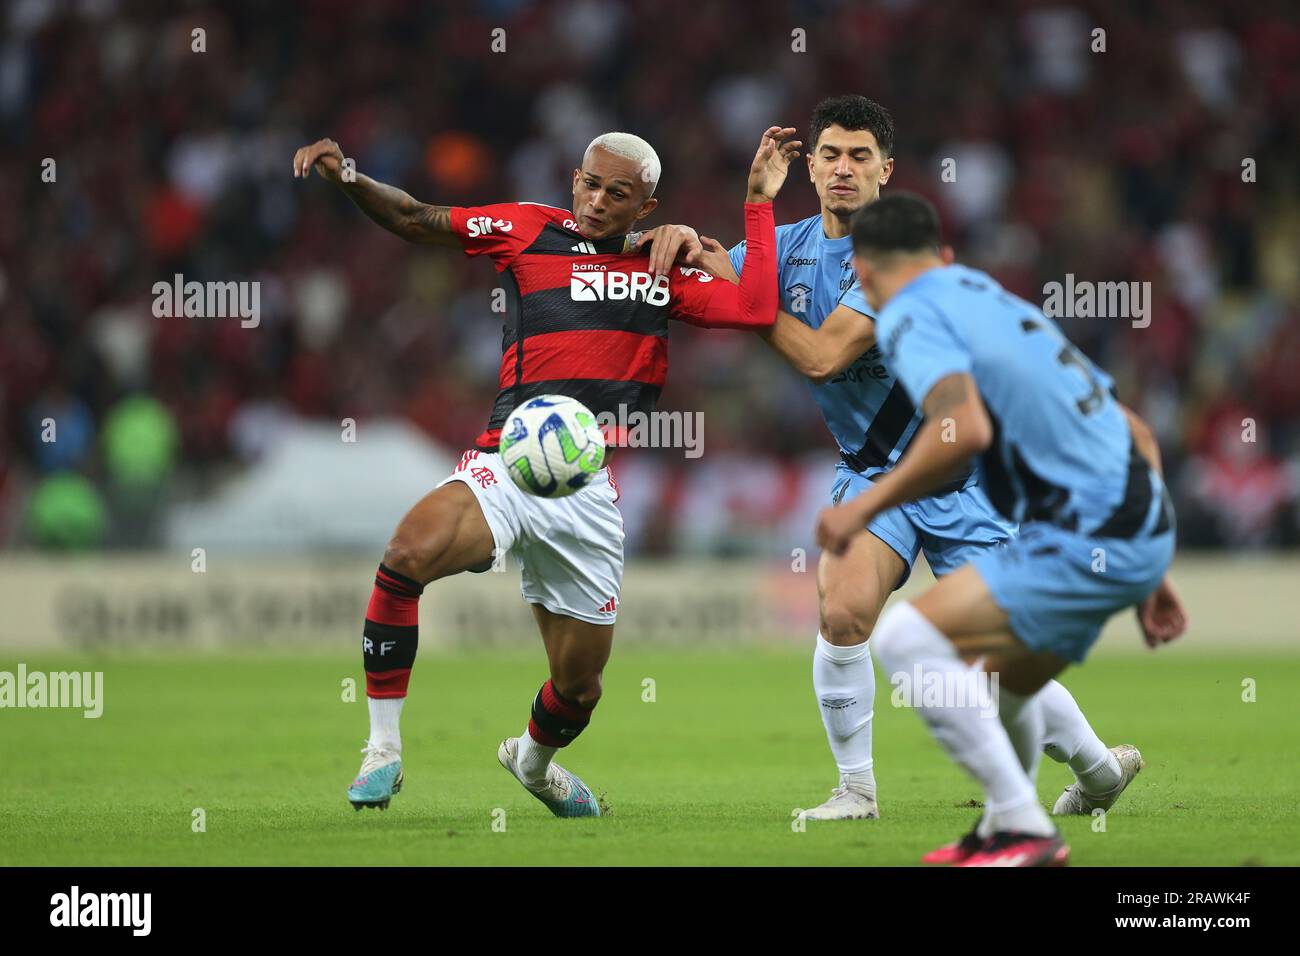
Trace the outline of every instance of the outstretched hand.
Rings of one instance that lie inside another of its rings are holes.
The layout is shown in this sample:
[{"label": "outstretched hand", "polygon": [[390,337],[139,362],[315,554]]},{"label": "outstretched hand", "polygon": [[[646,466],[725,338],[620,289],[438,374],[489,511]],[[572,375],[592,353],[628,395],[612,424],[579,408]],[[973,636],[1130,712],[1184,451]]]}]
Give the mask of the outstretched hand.
[{"label": "outstretched hand", "polygon": [[296,150],[293,162],[293,174],[295,178],[308,178],[313,168],[326,180],[336,183],[340,181],[344,158],[341,148],[334,140],[326,138]]},{"label": "outstretched hand", "polygon": [[749,196],[747,201],[756,202],[771,201],[777,195],[785,180],[791,160],[799,156],[800,141],[788,139],[797,131],[793,128],[774,127],[769,128],[763,135],[750,170],[748,182]]},{"label": "outstretched hand", "polygon": [[668,224],[656,227],[642,232],[632,248],[638,251],[648,243],[652,243],[649,255],[649,270],[654,275],[669,273],[679,258],[691,265],[701,250],[701,240],[695,230],[689,226]]}]

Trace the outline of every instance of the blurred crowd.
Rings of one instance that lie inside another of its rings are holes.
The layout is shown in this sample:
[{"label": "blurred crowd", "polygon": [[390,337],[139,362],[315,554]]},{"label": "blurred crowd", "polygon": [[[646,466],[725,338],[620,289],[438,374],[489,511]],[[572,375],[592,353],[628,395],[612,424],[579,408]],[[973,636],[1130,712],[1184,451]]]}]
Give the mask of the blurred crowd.
[{"label": "blurred crowd", "polygon": [[[892,110],[899,131],[893,187],[923,192],[937,203],[959,257],[1039,303],[1045,283],[1078,280],[1151,282],[1150,326],[1118,318],[1061,320],[1068,335],[1117,377],[1122,397],[1156,427],[1179,508],[1182,546],[1296,547],[1300,472],[1300,30],[1293,3],[923,2],[604,0],[193,2],[102,0],[10,0],[0,18],[0,544],[67,548],[151,545],[167,508],[212,494],[275,447],[276,437],[302,420],[406,418],[448,449],[468,447],[488,416],[500,353],[500,316],[491,309],[494,270],[448,251],[409,246],[372,224],[324,180],[290,178],[293,150],[322,136],[334,137],[362,171],[431,203],[466,204],[525,199],[568,207],[569,175],[592,136],[615,128],[639,133],[656,146],[664,165],[653,222],[685,222],[729,244],[740,238],[744,172],[758,133],[772,122],[805,127],[813,103],[830,93],[863,92]],[[801,381],[753,336],[673,329],[673,365],[661,408],[705,412],[706,455],[635,451],[653,489],[641,493],[642,552],[772,550],[807,481],[818,501],[828,492],[831,441]],[[178,273],[190,281],[259,281],[261,320],[155,318],[153,285]],[[778,222],[814,214],[817,200],[805,177],[793,175],[778,203]]]}]

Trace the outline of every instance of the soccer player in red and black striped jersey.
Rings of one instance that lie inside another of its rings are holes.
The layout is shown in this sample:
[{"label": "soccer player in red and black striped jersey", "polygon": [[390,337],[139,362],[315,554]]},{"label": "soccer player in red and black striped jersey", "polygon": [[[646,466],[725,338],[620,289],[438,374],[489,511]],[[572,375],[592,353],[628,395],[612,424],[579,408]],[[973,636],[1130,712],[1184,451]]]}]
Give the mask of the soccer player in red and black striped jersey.
[{"label": "soccer player in red and black striped jersey", "polygon": [[740,286],[717,280],[704,271],[677,266],[660,273],[650,271],[647,251],[634,252],[627,233],[654,209],[660,161],[647,142],[627,133],[608,133],[592,142],[573,176],[571,211],[527,202],[463,208],[424,204],[345,165],[339,145],[328,138],[296,151],[293,175],[307,177],[312,169],[341,188],[369,218],[408,241],[445,246],[492,258],[507,296],[499,393],[486,427],[453,473],[405,515],[385,550],[366,615],[362,642],[371,727],[362,767],[347,794],[354,807],[386,807],[403,780],[398,722],[418,644],[417,606],[424,587],[434,580],[461,572],[486,570],[508,550],[522,566],[522,592],[539,625],[551,672],[533,701],[530,719],[521,736],[504,739],[497,754],[501,763],[557,816],[599,816],[599,803],[581,780],[551,759],[585,729],[601,694],[601,676],[611,648],[623,567],[623,529],[607,468],[579,492],[559,500],[530,497],[509,481],[496,450],[500,429],[511,409],[530,397],[554,392],[577,398],[599,415],[652,411],[666,379],[668,320],[674,319],[709,328],[762,328],[774,322],[777,305],[774,221],[771,204],[800,145],[792,128],[771,127],[764,133],[750,170],[745,215],[748,257]]}]

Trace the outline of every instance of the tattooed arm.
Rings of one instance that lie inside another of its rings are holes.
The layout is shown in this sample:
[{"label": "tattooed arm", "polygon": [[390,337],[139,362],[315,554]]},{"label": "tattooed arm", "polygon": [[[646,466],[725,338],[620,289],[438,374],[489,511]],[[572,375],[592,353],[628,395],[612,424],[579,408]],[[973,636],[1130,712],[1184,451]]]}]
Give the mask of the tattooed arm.
[{"label": "tattooed arm", "polygon": [[297,150],[294,159],[294,177],[307,178],[314,168],[322,178],[339,186],[370,219],[389,231],[408,241],[460,248],[461,243],[452,230],[450,207],[421,203],[400,189],[378,182],[353,170],[345,177],[344,156],[338,144],[329,138]]},{"label": "tattooed arm", "polygon": [[922,406],[925,418],[896,466],[857,498],[838,507],[824,509],[819,517],[817,535],[819,545],[835,553],[843,553],[855,535],[880,513],[905,502],[925,496],[946,483],[974,455],[982,453],[992,442],[992,425],[971,376],[963,372],[948,375],[938,381],[925,397]]}]

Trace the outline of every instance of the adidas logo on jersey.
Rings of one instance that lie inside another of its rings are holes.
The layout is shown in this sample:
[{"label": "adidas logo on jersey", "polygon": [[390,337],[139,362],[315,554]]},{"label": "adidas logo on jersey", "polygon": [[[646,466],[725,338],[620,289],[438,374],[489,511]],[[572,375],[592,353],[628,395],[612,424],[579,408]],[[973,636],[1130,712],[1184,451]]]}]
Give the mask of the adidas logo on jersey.
[{"label": "adidas logo on jersey", "polygon": [[575,267],[571,276],[570,292],[572,301],[598,302],[626,300],[641,300],[651,305],[660,306],[666,305],[670,299],[669,278],[666,274],[655,277],[643,272],[609,272],[602,267]]},{"label": "adidas logo on jersey", "polygon": [[585,241],[577,244],[571,247],[571,251],[577,253],[593,255],[597,253],[593,243]]}]

